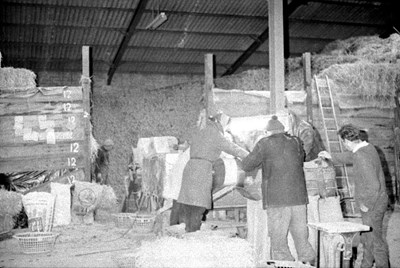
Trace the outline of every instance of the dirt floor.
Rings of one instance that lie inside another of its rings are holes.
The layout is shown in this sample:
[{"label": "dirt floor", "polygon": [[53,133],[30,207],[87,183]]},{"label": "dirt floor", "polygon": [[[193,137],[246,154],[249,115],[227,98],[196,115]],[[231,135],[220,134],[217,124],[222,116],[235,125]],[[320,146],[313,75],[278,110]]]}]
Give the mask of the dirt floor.
[{"label": "dirt floor", "polygon": [[[156,235],[152,233],[146,234],[140,234],[121,228],[116,228],[113,222],[96,223],[96,222],[92,225],[70,225],[62,227],[54,227],[52,232],[59,233],[53,251],[49,253],[35,254],[26,254],[22,253],[17,240],[12,238],[12,234],[3,235],[0,245],[0,267],[121,267],[121,260],[126,266],[127,262],[123,260],[123,256],[133,252],[136,248],[140,246],[141,241],[156,239]],[[387,236],[390,252],[391,268],[400,268],[400,206],[397,206],[393,212],[388,212],[384,222],[387,227]],[[27,231],[25,230],[14,230],[13,234]]]}]

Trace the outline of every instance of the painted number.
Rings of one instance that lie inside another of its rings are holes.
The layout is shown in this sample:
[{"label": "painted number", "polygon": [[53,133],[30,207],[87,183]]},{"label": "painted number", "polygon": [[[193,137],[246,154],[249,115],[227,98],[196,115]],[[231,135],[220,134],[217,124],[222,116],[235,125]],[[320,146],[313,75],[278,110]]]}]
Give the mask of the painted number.
[{"label": "painted number", "polygon": [[71,97],[71,95],[72,91],[70,90],[64,90],[63,92],[64,98],[70,99]]},{"label": "painted number", "polygon": [[76,158],[72,157],[70,158],[68,158],[68,166],[75,167],[76,165]]},{"label": "painted number", "polygon": [[69,116],[68,118],[68,122],[71,123],[75,123],[76,119],[75,116]]},{"label": "painted number", "polygon": [[63,106],[65,112],[70,112],[72,107],[71,103],[64,103]]},{"label": "painted number", "polygon": [[70,184],[73,184],[75,180],[75,175],[72,175],[68,177],[68,180]]},{"label": "painted number", "polygon": [[70,151],[74,153],[78,153],[79,151],[79,143],[71,143],[70,146]]}]

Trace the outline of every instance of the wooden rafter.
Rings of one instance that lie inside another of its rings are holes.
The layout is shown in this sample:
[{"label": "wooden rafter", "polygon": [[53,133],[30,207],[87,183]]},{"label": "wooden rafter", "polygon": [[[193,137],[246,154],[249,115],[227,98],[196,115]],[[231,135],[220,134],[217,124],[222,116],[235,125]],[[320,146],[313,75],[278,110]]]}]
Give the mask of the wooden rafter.
[{"label": "wooden rafter", "polygon": [[107,85],[110,85],[111,83],[112,78],[120,62],[128,46],[129,42],[135,31],[136,27],[140,21],[146,6],[148,0],[140,0],[138,3],[128,27],[125,35],[123,38],[115,57],[111,65],[107,75],[108,76],[107,81]]},{"label": "wooden rafter", "polygon": [[[269,27],[267,27],[261,34],[239,58],[232,64],[222,76],[230,75],[234,73],[255,51],[267,40],[268,40],[269,32]],[[307,3],[307,1],[303,0],[293,0],[287,7],[286,11],[288,16],[294,12],[299,6]]]}]

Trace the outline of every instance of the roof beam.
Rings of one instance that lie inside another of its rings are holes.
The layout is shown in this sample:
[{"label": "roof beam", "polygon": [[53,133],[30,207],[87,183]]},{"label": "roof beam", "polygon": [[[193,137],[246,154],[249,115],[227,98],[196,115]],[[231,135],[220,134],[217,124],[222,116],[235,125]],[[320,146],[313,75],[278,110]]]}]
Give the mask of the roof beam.
[{"label": "roof beam", "polygon": [[[166,47],[158,46],[160,47],[152,46],[127,46],[127,50],[130,49],[134,50],[137,49],[145,49],[155,51],[177,52],[181,51],[188,52],[215,53],[243,53],[243,50],[231,49],[210,49],[206,48],[186,47]],[[48,43],[42,42],[23,42],[13,41],[11,42],[7,41],[5,42],[0,42],[0,45],[2,45],[4,51],[6,51],[8,47],[42,47]],[[310,41],[321,42],[325,42],[327,43],[335,41],[337,39],[319,38],[307,37],[295,36],[291,36],[290,40]],[[71,50],[75,49],[80,50],[83,44],[63,43],[56,43],[52,44],[52,48],[56,49],[58,48]],[[116,50],[120,46],[115,46],[100,44],[87,44],[90,46],[96,51],[96,49],[103,49],[108,48],[112,50]],[[253,54],[258,54],[263,55],[269,51],[253,51]],[[290,54],[293,56],[293,53]],[[96,53],[93,54],[96,55]]]},{"label": "roof beam", "polygon": [[[81,68],[80,63],[81,65],[81,59],[53,59],[50,61],[46,61],[46,59],[40,58],[25,58],[23,59],[19,58],[17,59],[10,59],[3,61],[8,64],[13,63],[18,64],[23,63],[40,64],[46,62],[49,64],[59,64],[68,63],[69,66],[77,65],[77,71],[79,72]],[[194,66],[203,67],[205,63],[200,61],[198,62],[173,62],[151,61],[121,61],[119,66],[133,64],[137,65],[144,64],[153,64],[171,66],[189,66],[187,67]],[[98,65],[109,65],[107,62],[99,60],[94,60],[93,62]],[[244,67],[249,68],[260,67],[265,65],[255,65],[243,65]],[[227,68],[230,64],[217,64],[222,67]]]},{"label": "roof beam", "polygon": [[[79,10],[86,9],[103,11],[120,12],[131,12],[131,9],[125,8],[111,7],[89,6],[75,5],[77,6],[69,5],[54,4],[42,3],[38,3],[10,2],[6,0],[2,0],[2,4],[5,6],[22,7],[38,7],[45,8],[68,9],[75,9]],[[262,20],[268,19],[264,16],[257,16],[234,14],[226,14],[210,13],[206,13],[187,11],[180,11],[164,9],[159,12],[167,12],[168,14],[181,15],[199,16],[204,17],[219,17],[237,19],[237,18],[250,19],[264,19]],[[154,13],[154,10],[150,9],[144,9],[142,13]]]},{"label": "roof beam", "polygon": [[379,6],[389,4],[390,1],[393,1],[391,0],[382,0],[376,1],[378,0],[373,1],[369,0],[359,1],[351,1],[345,2],[347,1],[328,0],[308,0],[308,2],[313,2],[327,4],[345,6]]},{"label": "roof beam", "polygon": [[363,22],[350,22],[342,21],[322,20],[311,19],[293,18],[289,18],[289,22],[299,22],[307,24],[329,24],[343,26],[354,26],[371,27],[375,28],[380,27],[384,27],[387,25],[383,24],[375,24]]},{"label": "roof beam", "polygon": [[140,0],[135,10],[131,21],[130,22],[125,35],[123,38],[115,57],[109,70],[107,76],[108,76],[107,81],[107,85],[110,85],[113,76],[121,60],[121,59],[125,52],[129,43],[129,42],[135,31],[136,27],[140,21],[146,6],[148,0]]},{"label": "roof beam", "polygon": [[[267,27],[257,38],[243,54],[228,68],[222,76],[230,75],[234,73],[262,44],[267,40],[268,40],[269,34],[269,28],[267,25]],[[303,0],[293,0],[287,7],[286,12],[287,12],[286,16],[288,16],[294,12],[300,5],[306,4],[307,1]]]}]

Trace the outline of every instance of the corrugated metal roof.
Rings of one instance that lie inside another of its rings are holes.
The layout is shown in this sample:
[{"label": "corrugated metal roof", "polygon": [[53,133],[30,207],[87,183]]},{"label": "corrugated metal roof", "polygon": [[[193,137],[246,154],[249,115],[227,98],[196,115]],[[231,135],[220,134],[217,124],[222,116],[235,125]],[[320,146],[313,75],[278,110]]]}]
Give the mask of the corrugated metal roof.
[{"label": "corrugated metal roof", "polygon": [[[268,65],[268,44],[261,33],[268,30],[268,1],[264,0],[245,1],[241,0],[99,0],[2,0],[0,12],[0,50],[3,55],[2,66],[10,66],[28,68],[36,72],[47,70],[72,71],[81,72],[81,56],[82,46],[89,44],[93,49],[94,72],[109,72],[114,63],[117,72],[131,72],[204,74],[204,53],[215,53],[217,75],[221,75],[253,45],[256,48],[249,52],[249,57],[238,70],[264,67]],[[394,19],[398,1],[383,0],[377,1],[355,0],[318,0],[310,1],[292,0],[288,2],[290,8],[295,7],[288,19],[289,45],[291,56],[297,56],[305,52],[319,52],[331,41],[355,36],[390,33],[399,22]],[[168,20],[154,31],[145,28],[159,12],[166,12]],[[115,62],[122,43],[128,42],[120,60]],[[145,5],[140,9],[140,3]]]}]

